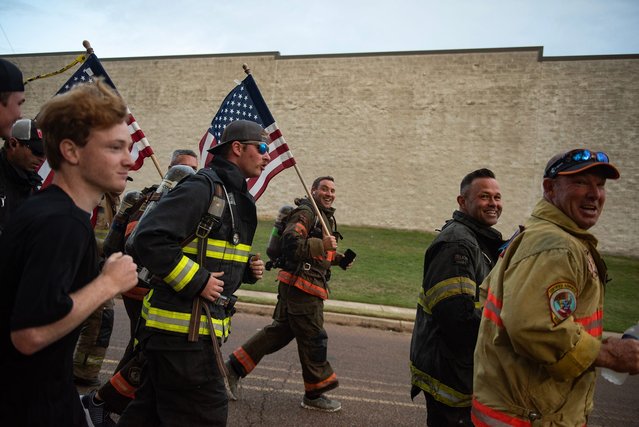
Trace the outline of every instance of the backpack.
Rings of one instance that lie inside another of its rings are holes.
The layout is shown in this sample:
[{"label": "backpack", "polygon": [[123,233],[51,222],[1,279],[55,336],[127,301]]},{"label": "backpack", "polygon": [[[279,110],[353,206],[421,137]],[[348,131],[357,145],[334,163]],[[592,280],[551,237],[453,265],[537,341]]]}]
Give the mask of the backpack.
[{"label": "backpack", "polygon": [[181,165],[177,165],[170,168],[159,185],[155,185],[146,188],[141,191],[131,191],[126,193],[121,202],[117,212],[114,217],[108,232],[104,240],[103,249],[106,258],[116,252],[129,252],[130,243],[127,241],[134,238],[135,228],[139,221],[156,206],[160,199],[185,178],[195,172],[191,167]]},{"label": "backpack", "polygon": [[279,267],[281,263],[282,254],[281,241],[281,237],[290,214],[295,209],[289,205],[284,205],[279,209],[278,214],[274,222],[269,239],[266,251],[269,260],[264,267],[268,270]]}]

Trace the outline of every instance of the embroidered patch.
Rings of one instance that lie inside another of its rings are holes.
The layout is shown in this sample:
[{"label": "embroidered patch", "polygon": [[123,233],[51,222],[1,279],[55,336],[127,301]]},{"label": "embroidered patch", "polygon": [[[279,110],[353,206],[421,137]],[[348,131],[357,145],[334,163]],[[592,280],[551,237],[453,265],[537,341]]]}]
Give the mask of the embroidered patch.
[{"label": "embroidered patch", "polygon": [[552,321],[556,325],[558,324],[573,314],[577,307],[577,300],[576,295],[577,289],[574,284],[566,282],[559,282],[550,286],[547,290]]},{"label": "embroidered patch", "polygon": [[454,254],[453,258],[453,262],[456,264],[463,265],[467,265],[469,261],[467,256],[463,254]]}]

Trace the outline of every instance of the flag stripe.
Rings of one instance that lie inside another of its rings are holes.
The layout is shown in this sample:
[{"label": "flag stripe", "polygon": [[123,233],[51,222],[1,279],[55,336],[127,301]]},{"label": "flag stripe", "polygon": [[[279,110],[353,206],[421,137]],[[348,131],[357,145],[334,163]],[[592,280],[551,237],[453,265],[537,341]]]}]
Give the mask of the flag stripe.
[{"label": "flag stripe", "polygon": [[206,151],[217,144],[225,127],[231,122],[239,119],[252,120],[264,127],[268,134],[271,141],[269,145],[269,153],[270,161],[260,177],[252,178],[247,180],[247,187],[256,200],[260,197],[273,177],[283,170],[294,165],[295,161],[293,155],[285,141],[253,78],[250,74],[227,95],[211,122],[211,126],[199,141],[201,167],[208,164],[212,158],[211,154]]},{"label": "flag stripe", "polygon": [[[106,83],[110,86],[117,92],[117,89],[103,67],[95,54],[91,54],[87,58],[76,71],[58,91],[56,95],[65,93],[75,85],[92,81],[96,77],[102,77]],[[127,109],[128,116],[127,123],[132,140],[131,156],[134,163],[130,170],[137,170],[141,168],[145,158],[154,154],[152,149],[142,130],[128,108]],[[51,184],[54,174],[46,160],[38,170],[39,175],[43,178],[42,189]]]}]

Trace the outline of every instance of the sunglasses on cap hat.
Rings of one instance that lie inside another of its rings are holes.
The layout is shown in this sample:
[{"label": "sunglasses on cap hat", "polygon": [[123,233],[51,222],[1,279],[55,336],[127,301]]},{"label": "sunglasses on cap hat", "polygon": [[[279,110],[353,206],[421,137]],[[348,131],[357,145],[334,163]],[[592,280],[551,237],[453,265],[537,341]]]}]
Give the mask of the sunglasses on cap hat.
[{"label": "sunglasses on cap hat", "polygon": [[253,145],[257,147],[259,154],[263,155],[267,153],[268,151],[268,146],[265,142],[251,141],[239,141],[240,143],[248,145]]},{"label": "sunglasses on cap hat", "polygon": [[609,158],[607,154],[603,152],[595,152],[585,149],[579,149],[570,151],[562,156],[547,168],[544,175],[545,178],[554,178],[562,172],[566,172],[570,171],[575,173],[589,168],[589,165],[600,164],[607,164],[611,167]]}]

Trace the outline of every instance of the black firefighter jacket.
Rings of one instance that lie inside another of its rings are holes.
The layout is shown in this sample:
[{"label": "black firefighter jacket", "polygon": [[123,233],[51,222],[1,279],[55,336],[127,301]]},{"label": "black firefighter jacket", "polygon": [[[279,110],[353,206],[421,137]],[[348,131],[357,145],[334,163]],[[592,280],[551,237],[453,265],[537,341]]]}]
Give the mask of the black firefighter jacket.
[{"label": "black firefighter jacket", "polygon": [[495,264],[502,241],[500,233],[492,228],[481,224],[462,212],[454,211],[452,220],[448,221],[425,253],[423,283],[419,298],[410,351],[412,382],[411,397],[415,396],[422,390],[430,394],[437,400],[451,407],[470,407],[472,394],[473,354],[481,318],[479,303],[479,286]]},{"label": "black firefighter jacket", "polygon": [[[254,283],[248,265],[252,243],[257,224],[256,209],[253,196],[248,192],[244,177],[235,165],[217,156],[210,166],[187,178],[160,200],[158,204],[139,224],[133,247],[136,259],[155,276],[151,290],[143,301],[142,316],[147,332],[155,331],[170,334],[187,334],[193,300],[200,295],[207,282],[211,272],[225,272],[220,278],[224,283],[223,295],[228,298],[237,290],[242,282]],[[219,226],[213,226],[206,243],[206,257],[202,266],[197,263],[197,237],[191,240],[203,215],[208,211],[214,190],[213,182],[223,184],[228,195]],[[225,339],[229,333],[231,313],[222,306],[208,302],[213,318],[213,326],[217,337]],[[201,314],[200,335],[209,336],[209,329],[205,315]],[[189,240],[188,244],[182,248],[183,242]]]}]

